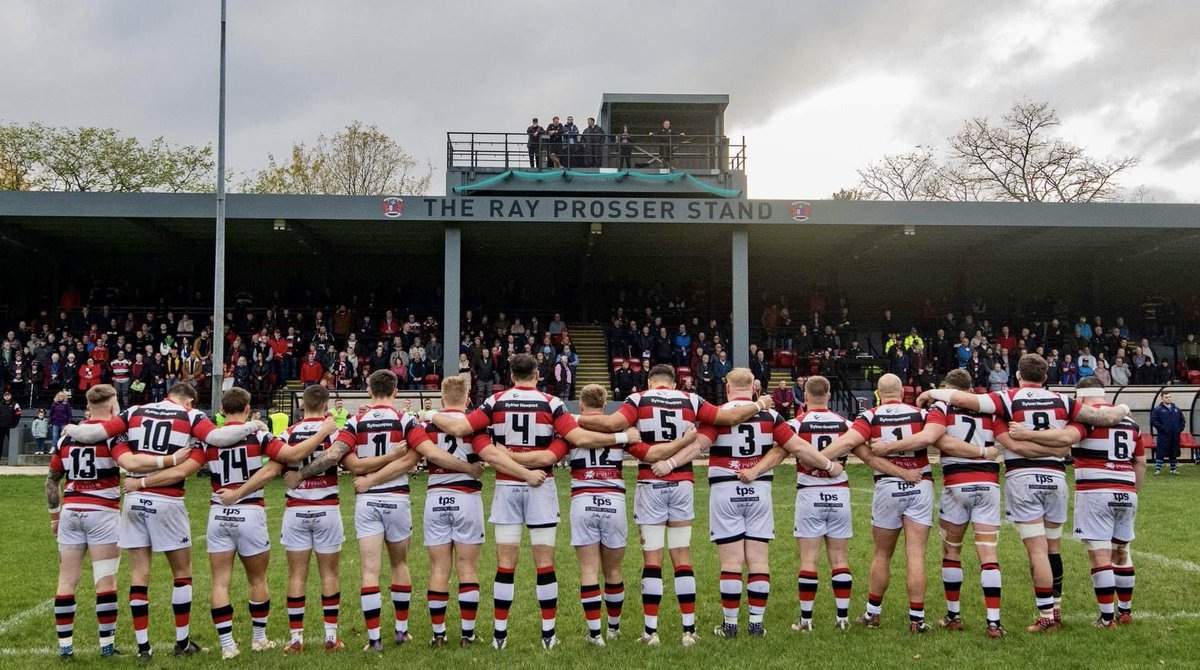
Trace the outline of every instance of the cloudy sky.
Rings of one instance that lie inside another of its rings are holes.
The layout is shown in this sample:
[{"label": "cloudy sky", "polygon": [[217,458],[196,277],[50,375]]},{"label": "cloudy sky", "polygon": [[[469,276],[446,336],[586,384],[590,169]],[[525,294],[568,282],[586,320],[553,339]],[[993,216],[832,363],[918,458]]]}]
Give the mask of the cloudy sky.
[{"label": "cloudy sky", "polygon": [[[230,166],[241,172],[265,166],[267,152],[284,155],[294,140],[311,139],[355,119],[376,124],[418,157],[434,162],[436,190],[441,190],[446,130],[521,131],[531,115],[593,115],[603,92],[729,93],[726,132],[749,143],[750,196],[820,198],[857,182],[855,169],[887,152],[905,151],[917,145],[942,147],[966,117],[999,114],[1021,98],[1050,101],[1064,120],[1060,134],[1099,155],[1138,154],[1144,162],[1121,181],[1128,188],[1145,185],[1155,200],[1200,203],[1200,2],[1131,0],[1058,2],[731,0],[573,2],[569,0],[438,1],[354,0],[230,0],[228,136]],[[112,126],[144,138],[162,135],[177,143],[215,143],[219,1],[0,0],[0,121]]]}]

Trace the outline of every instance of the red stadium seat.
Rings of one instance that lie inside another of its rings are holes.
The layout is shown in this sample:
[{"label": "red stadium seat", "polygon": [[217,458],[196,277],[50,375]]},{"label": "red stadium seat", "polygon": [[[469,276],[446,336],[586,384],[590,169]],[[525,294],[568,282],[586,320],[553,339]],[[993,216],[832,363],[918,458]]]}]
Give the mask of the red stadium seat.
[{"label": "red stadium seat", "polygon": [[796,352],[789,350],[779,350],[777,353],[778,362],[775,367],[787,368],[790,369],[795,367],[796,361]]},{"label": "red stadium seat", "polygon": [[1196,441],[1195,436],[1189,432],[1183,432],[1180,436],[1180,449],[1189,449],[1191,453],[1190,455],[1193,461],[1195,460],[1197,448],[1200,448]]},{"label": "red stadium seat", "polygon": [[423,379],[423,385],[425,390],[436,390],[440,388],[440,383],[441,379],[439,375],[435,374],[428,374]]},{"label": "red stadium seat", "polygon": [[[1155,449],[1155,440],[1154,436],[1148,433],[1143,433],[1139,435],[1138,446],[1144,449],[1151,450]],[[1181,447],[1182,445],[1182,435],[1181,437]]]},{"label": "red stadium seat", "polygon": [[676,369],[677,376],[681,379],[684,377],[692,377],[692,369],[688,366],[681,366]]},{"label": "red stadium seat", "polygon": [[636,358],[630,358],[630,364],[631,370],[636,372],[642,370],[643,366],[641,360]]},{"label": "red stadium seat", "polygon": [[914,404],[917,397],[916,389],[912,386],[902,386],[903,392],[903,402],[907,404]]},{"label": "red stadium seat", "polygon": [[981,386],[977,386],[972,389],[972,392],[976,394],[982,394],[987,393],[987,389],[986,388]]},{"label": "red stadium seat", "polygon": [[1189,376],[1187,366],[1185,361],[1177,361],[1175,367],[1175,375],[1178,380],[1187,380]]},{"label": "red stadium seat", "polygon": [[1195,370],[1187,372],[1187,377],[1188,383],[1193,385],[1200,384],[1200,370]]},{"label": "red stadium seat", "polygon": [[816,356],[810,356],[808,361],[809,365],[809,375],[815,375],[819,374],[820,366],[820,359]]},{"label": "red stadium seat", "polygon": [[613,357],[611,363],[612,361],[612,369],[615,371],[621,368],[625,360],[623,357]]}]

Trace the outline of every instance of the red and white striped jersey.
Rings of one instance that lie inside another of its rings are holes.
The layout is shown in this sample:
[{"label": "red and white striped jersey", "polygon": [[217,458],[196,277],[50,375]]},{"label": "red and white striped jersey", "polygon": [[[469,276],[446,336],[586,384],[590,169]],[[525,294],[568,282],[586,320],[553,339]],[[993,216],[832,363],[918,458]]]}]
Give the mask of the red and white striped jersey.
[{"label": "red and white striped jersey", "polygon": [[[285,442],[266,431],[259,431],[234,445],[223,447],[208,445],[205,451],[209,469],[212,490],[211,505],[223,505],[216,493],[219,489],[240,487],[262,468],[264,455],[273,460],[279,460],[281,451],[286,448]],[[234,505],[249,505],[264,506],[261,489],[238,500]],[[243,422],[230,422],[226,425],[237,425]]]},{"label": "red and white striped jersey", "polygon": [[610,494],[624,494],[625,488],[622,472],[622,463],[625,451],[623,445],[615,445],[599,449],[572,448],[569,453],[569,461],[571,476],[571,496],[595,493]]},{"label": "red and white striped jersey", "polygon": [[[402,441],[407,441],[410,449],[428,440],[425,429],[409,414],[399,412],[389,405],[371,406],[361,413],[348,419],[334,440],[353,446],[358,458],[371,458],[384,456]],[[361,495],[407,495],[409,491],[408,473],[405,473],[386,482],[380,483]]]},{"label": "red and white striped jersey", "polygon": [[[625,419],[630,427],[636,427],[641,432],[641,441],[649,447],[679,439],[687,429],[698,422],[715,423],[718,408],[696,394],[668,388],[654,388],[646,391],[632,394],[624,401],[618,411]],[[638,467],[638,480],[678,481],[694,481],[693,467],[690,461],[676,468],[665,477],[656,477],[649,464],[640,463]]]},{"label": "red and white striped jersey", "polygon": [[110,366],[113,382],[125,382],[130,381],[130,373],[133,362],[127,358],[124,359],[118,358],[110,361]]},{"label": "red and white striped jersey", "polygon": [[1143,454],[1144,449],[1139,445],[1140,429],[1137,423],[1126,417],[1114,427],[1088,427],[1082,439],[1072,450],[1076,491],[1136,492],[1136,478],[1132,462]]},{"label": "red and white striped jersey", "polygon": [[[336,506],[339,502],[339,493],[337,477],[338,466],[335,464],[322,473],[302,481],[297,488],[287,488],[285,494],[285,506],[290,507],[315,506]],[[311,437],[319,431],[324,421],[324,417],[304,418],[284,431],[280,439],[291,446],[296,445]],[[310,464],[326,450],[332,446],[334,436],[330,434],[313,451],[310,455],[301,461],[285,468],[285,472],[299,470]]]},{"label": "red and white striped jersey", "polygon": [[[997,416],[1008,422],[1019,422],[1030,430],[1062,429],[1075,421],[1080,407],[1075,399],[1037,386],[1024,386],[989,394],[997,409]],[[1004,451],[1005,478],[1029,474],[1055,474],[1065,476],[1065,459],[1061,457],[1026,458],[1009,451]],[[1002,430],[996,429],[996,434],[1007,432],[1007,424]]]},{"label": "red and white striped jersey", "polygon": [[[89,510],[120,509],[120,472],[112,451],[119,445],[124,445],[127,438],[124,434],[93,444],[83,444],[64,436],[59,440],[49,466],[52,472],[65,473],[65,491],[62,502],[63,508]],[[84,423],[98,423],[96,420]]]},{"label": "red and white striped jersey", "polygon": [[[702,423],[698,431],[712,442],[709,459],[708,478],[710,484],[732,481],[738,481],[737,475],[740,470],[754,467],[775,444],[784,444],[797,435],[781,416],[773,410],[762,410],[749,420],[733,426],[717,426],[710,423]],[[755,402],[747,399],[734,399],[722,407],[740,407]],[[768,482],[774,478],[772,472],[764,472],[756,481]]]},{"label": "red and white striped jersey", "polygon": [[[119,456],[122,448],[134,453],[142,453],[160,456],[168,456],[189,446],[193,439],[204,441],[216,426],[199,409],[189,409],[167,398],[163,401],[131,407],[104,424],[109,430],[110,435],[114,434],[113,426],[119,427],[118,432],[125,432],[128,439],[126,444],[114,448],[114,456]],[[158,496],[179,499],[185,495],[185,480],[170,485],[139,490],[139,495]],[[188,458],[201,465],[205,462],[204,449],[194,449]],[[143,477],[147,475],[130,473],[128,477]]]},{"label": "red and white striped jersey", "polygon": [[[902,440],[922,431],[927,423],[946,424],[945,414],[935,406],[928,411],[897,401],[887,401],[874,408],[866,410],[857,417],[851,427],[865,439],[886,444]],[[888,454],[886,457],[897,466],[905,469],[920,470],[924,479],[932,480],[932,470],[929,463],[927,447],[922,449]],[[876,470],[874,476],[875,481],[902,482],[901,478],[886,475]]]},{"label": "red and white striped jersey", "polygon": [[[424,427],[429,438],[437,448],[465,463],[476,463],[481,460],[477,453],[492,443],[485,431],[466,438],[459,438],[442,432],[431,422]],[[446,469],[429,462],[428,469],[428,491],[437,489],[476,493],[482,490],[481,482],[461,472]],[[447,413],[463,415],[460,410],[442,410]]]},{"label": "red and white striped jersey", "polygon": [[[819,451],[823,450],[850,428],[850,423],[843,417],[827,409],[807,411],[787,422],[793,431]],[[797,459],[797,488],[820,486],[849,486],[848,474],[844,472],[835,477],[820,469],[808,469]],[[839,459],[843,464],[848,460],[844,457]]]},{"label": "red and white striped jersey", "polygon": [[[989,447],[994,445],[994,415],[973,412],[939,402],[935,404],[945,417],[946,434],[977,447]],[[955,486],[971,484],[999,484],[999,463],[978,457],[968,458],[949,456],[942,453],[941,460],[944,486]]]},{"label": "red and white striped jersey", "polygon": [[[486,399],[481,406],[467,415],[467,419],[474,431],[478,432],[486,429],[495,443],[517,453],[545,449],[551,449],[560,459],[566,455],[568,446],[555,435],[565,435],[578,427],[576,420],[567,410],[561,399],[538,391],[534,388],[518,386],[495,394]],[[525,482],[498,471],[496,477],[497,484],[528,486]],[[552,469],[545,470],[552,475]]]}]

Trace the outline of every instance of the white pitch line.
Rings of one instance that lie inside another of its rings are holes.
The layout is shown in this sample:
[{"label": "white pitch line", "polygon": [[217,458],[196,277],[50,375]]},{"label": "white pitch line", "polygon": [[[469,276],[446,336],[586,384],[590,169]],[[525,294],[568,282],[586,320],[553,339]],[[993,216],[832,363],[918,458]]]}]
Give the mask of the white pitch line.
[{"label": "white pitch line", "polygon": [[9,631],[21,625],[28,619],[48,613],[52,609],[54,600],[50,599],[40,603],[7,619],[0,623],[0,636],[6,635]]}]

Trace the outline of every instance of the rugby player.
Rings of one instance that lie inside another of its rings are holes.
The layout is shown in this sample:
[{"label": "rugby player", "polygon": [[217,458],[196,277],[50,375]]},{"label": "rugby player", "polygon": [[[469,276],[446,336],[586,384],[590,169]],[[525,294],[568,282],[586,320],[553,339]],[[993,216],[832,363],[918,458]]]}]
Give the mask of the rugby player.
[{"label": "rugby player", "polygon": [[[601,449],[637,441],[637,431],[602,433],[581,428],[560,399],[535,390],[538,372],[534,356],[519,353],[509,360],[513,388],[489,396],[479,408],[464,416],[440,412],[432,418],[438,429],[460,439],[488,428],[495,443],[513,452],[550,449],[557,454],[556,461],[567,455],[565,441],[576,447]],[[494,617],[493,648],[500,650],[506,648],[508,615],[513,597],[513,579],[520,546],[522,524],[529,528],[534,561],[537,571],[537,595],[541,611],[542,643],[546,651],[559,645],[556,633],[557,581],[554,565],[555,534],[560,515],[556,487],[551,484],[535,487],[501,472],[496,476],[496,488],[490,518],[495,527],[497,570],[494,586]]]},{"label": "rugby player", "polygon": [[[689,428],[677,440],[652,446],[645,443],[632,444],[626,449],[616,446],[598,450],[574,448],[568,453],[571,475],[571,543],[575,547],[580,567],[580,596],[588,632],[587,642],[594,646],[605,646],[605,637],[601,636],[601,592],[598,576],[602,570],[605,579],[603,600],[607,607],[607,639],[619,638],[624,589],[621,567],[625,552],[627,533],[625,494],[622,466],[625,450],[645,462],[654,462],[669,458],[696,438],[695,428]],[[608,393],[602,386],[591,384],[580,390],[580,415],[603,415]],[[554,464],[555,455],[548,450],[515,454],[513,458],[530,466],[550,467]]]},{"label": "rugby player", "polygon": [[1067,486],[1065,475],[1064,448],[1055,453],[1037,449],[1038,445],[1021,443],[1010,435],[1011,426],[1018,424],[1035,431],[1066,428],[1072,421],[1102,427],[1113,427],[1128,414],[1128,406],[1094,407],[1042,388],[1046,378],[1047,363],[1037,354],[1027,354],[1018,361],[1018,387],[999,392],[979,395],[952,389],[940,389],[923,392],[917,402],[923,406],[937,400],[974,412],[996,415],[1006,426],[995,425],[995,439],[1004,448],[1006,516],[1015,525],[1029,556],[1038,619],[1026,629],[1031,632],[1053,632],[1061,626],[1061,590],[1063,579],[1061,552],[1062,524],[1067,520]]},{"label": "rugby player", "polygon": [[[691,646],[698,641],[695,624],[696,586],[690,551],[692,521],[694,517],[694,479],[692,461],[699,453],[699,445],[695,441],[675,456],[652,463],[644,461],[639,464],[634,501],[634,522],[639,526],[643,555],[643,567],[641,583],[644,631],[638,642],[651,646],[659,646],[658,616],[663,590],[662,566],[664,546],[668,549],[674,571],[674,586],[681,613],[683,646]],[[579,417],[582,427],[604,431],[637,428],[641,442],[649,448],[679,439],[698,419],[714,425],[732,425],[749,419],[759,411],[771,408],[770,398],[759,398],[757,407],[749,405],[720,409],[694,393],[678,390],[674,367],[660,364],[650,369],[647,378],[648,390],[628,396],[617,412],[609,415],[587,415]]]},{"label": "rugby player", "polygon": [[796,457],[805,467],[818,469],[835,478],[844,472],[841,464],[820,454],[789,427],[783,417],[773,410],[760,408],[755,404],[754,377],[748,368],[733,368],[726,377],[726,408],[749,406],[757,410],[751,418],[730,426],[718,426],[702,421],[697,441],[702,450],[711,446],[708,470],[710,488],[709,511],[710,538],[717,546],[720,565],[720,589],[724,620],[713,632],[727,639],[736,637],[742,591],[743,569],[747,569],[748,635],[760,637],[765,635],[763,620],[770,589],[768,542],[774,538],[774,520],[770,470],[758,470],[754,467],[777,445]]},{"label": "rugby player", "polygon": [[[431,559],[427,599],[433,631],[430,647],[440,648],[446,645],[445,615],[449,598],[449,580],[452,569],[456,569],[459,581],[458,598],[461,620],[460,646],[465,647],[476,642],[475,623],[479,600],[478,565],[479,552],[484,539],[483,507],[480,494],[482,485],[479,479],[457,471],[431,464],[423,518],[423,538]],[[529,470],[513,461],[505,451],[494,446],[486,432],[477,433],[467,441],[445,434],[429,423],[424,429],[437,449],[466,464],[473,465],[484,459],[498,470],[536,487],[545,482],[546,472]],[[468,403],[468,386],[463,378],[455,376],[442,381],[442,411],[463,415]],[[403,459],[374,472],[355,479],[355,490],[363,492],[402,473],[405,463]]]},{"label": "rugby player", "polygon": [[400,645],[412,640],[407,626],[412,585],[407,556],[412,532],[408,474],[422,456],[437,466],[479,477],[482,470],[478,464],[469,464],[436,447],[412,414],[399,412],[392,406],[397,388],[397,376],[389,370],[376,370],[367,377],[370,404],[366,412],[348,419],[332,445],[301,467],[285,476],[290,490],[311,481],[321,481],[321,487],[329,477],[336,497],[336,475],[339,462],[356,475],[365,475],[379,470],[393,461],[399,464],[389,478],[372,481],[369,488],[357,491],[354,521],[359,550],[361,574],[360,600],[368,636],[365,651],[382,652],[380,625],[381,599],[379,583],[382,565],[381,551],[386,546],[391,565],[391,596],[395,612],[395,642]]}]

